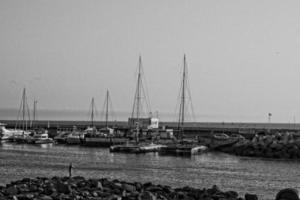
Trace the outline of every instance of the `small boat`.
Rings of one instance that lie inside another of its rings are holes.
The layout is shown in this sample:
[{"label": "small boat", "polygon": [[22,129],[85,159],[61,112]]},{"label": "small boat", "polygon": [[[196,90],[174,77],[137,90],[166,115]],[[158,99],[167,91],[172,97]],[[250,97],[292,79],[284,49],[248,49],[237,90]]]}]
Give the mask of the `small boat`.
[{"label": "small boat", "polygon": [[210,145],[210,148],[215,149],[231,146],[238,142],[238,141],[242,139],[242,135],[241,137],[236,134],[237,135],[230,136],[224,133],[219,133],[221,134],[213,134]]},{"label": "small boat", "polygon": [[118,145],[114,145],[110,147],[110,152],[114,152],[131,153],[144,153],[153,152],[157,152],[161,150],[161,148],[165,147],[165,145],[150,143],[126,143],[128,144]]},{"label": "small boat", "polygon": [[54,138],[55,142],[62,144],[65,144],[68,136],[70,133],[68,132],[61,132],[56,136]]},{"label": "small boat", "polygon": [[[14,129],[15,130],[6,129],[5,124],[0,123],[0,141],[13,141],[15,137],[20,136],[24,135],[22,130]],[[26,131],[25,133],[27,133]]]},{"label": "small boat", "polygon": [[[0,141],[8,141],[12,140],[14,135],[16,132],[16,130],[10,130],[5,128],[5,124],[0,123]],[[19,131],[21,135],[21,130],[19,130]]]},{"label": "small boat", "polygon": [[103,128],[98,131],[88,131],[86,135],[85,136],[84,143],[86,146],[103,147],[109,147],[113,145],[118,145],[125,144],[128,140],[124,135],[123,133],[119,132],[115,132],[114,129],[113,129],[106,127],[107,128]]},{"label": "small boat", "polygon": [[111,103],[109,92],[107,89],[104,105],[106,109],[105,118],[105,127],[99,130],[98,131],[94,125],[94,112],[95,114],[94,98],[92,98],[91,107],[91,126],[87,128],[84,132],[85,132],[84,143],[82,143],[86,146],[99,147],[109,147],[112,145],[116,145],[125,144],[128,140],[125,136],[124,138],[124,133],[119,131],[116,131],[108,126],[109,108],[109,103]]},{"label": "small boat", "polygon": [[36,144],[47,144],[55,142],[53,140],[53,139],[48,137],[48,133],[46,132],[42,132],[44,133],[38,133],[34,135],[31,139],[29,143]]},{"label": "small boat", "polygon": [[76,144],[82,144],[84,140],[84,133],[79,131],[74,131],[76,132],[73,132],[66,137],[66,143],[71,145]]},{"label": "small boat", "polygon": [[23,133],[19,134],[15,134],[13,137],[13,141],[17,143],[22,143],[20,144],[24,143],[27,143],[27,141],[30,137],[31,139],[31,132],[25,131]]},{"label": "small boat", "polygon": [[200,154],[204,153],[208,151],[208,147],[203,145],[191,144],[172,144],[165,147],[163,147],[159,153],[163,155],[177,155],[181,156],[188,155],[186,156]]}]

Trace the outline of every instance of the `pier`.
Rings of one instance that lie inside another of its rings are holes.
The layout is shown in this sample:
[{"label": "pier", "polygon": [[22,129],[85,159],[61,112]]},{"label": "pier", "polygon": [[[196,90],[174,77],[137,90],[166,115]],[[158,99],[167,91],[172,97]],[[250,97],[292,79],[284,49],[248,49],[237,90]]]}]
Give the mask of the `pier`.
[{"label": "pier", "polygon": [[[238,133],[243,135],[246,137],[253,137],[257,132],[264,131],[274,132],[274,133],[278,131],[283,132],[293,132],[297,133],[300,132],[300,124],[284,123],[249,123],[227,122],[186,122],[184,126],[185,134],[190,137],[204,136],[208,135],[212,133]],[[53,121],[44,120],[35,121],[35,127],[43,128],[47,128],[50,132],[60,130],[72,130],[75,125],[78,130],[83,130],[90,125],[90,121],[59,121],[51,120]],[[129,126],[127,121],[111,121],[107,122],[108,127],[109,126],[125,132],[129,130]],[[175,130],[179,127],[177,122],[160,122],[159,128],[170,128]],[[5,123],[7,128],[15,128],[17,121],[15,120],[1,120],[1,123]],[[106,121],[95,121],[94,124],[97,129],[100,128],[106,127]]]}]

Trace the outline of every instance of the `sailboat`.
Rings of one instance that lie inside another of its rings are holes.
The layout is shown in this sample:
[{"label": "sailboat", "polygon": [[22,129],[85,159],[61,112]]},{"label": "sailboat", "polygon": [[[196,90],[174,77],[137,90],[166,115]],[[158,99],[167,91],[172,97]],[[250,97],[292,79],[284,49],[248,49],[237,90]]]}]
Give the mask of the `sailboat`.
[{"label": "sailboat", "polygon": [[[26,92],[26,88],[23,88],[23,90],[22,97],[18,114],[18,118],[15,129],[12,133],[11,140],[15,142],[22,143],[29,137],[30,133],[28,130],[28,122],[30,119],[29,107],[28,106]],[[22,115],[22,120],[20,120],[19,119],[21,113]],[[21,124],[19,124],[20,122],[21,121]],[[19,129],[20,128],[22,129]]]},{"label": "sailboat", "polygon": [[15,130],[10,130],[5,128],[6,124],[0,123],[0,139],[1,143],[3,141],[7,141],[12,140],[15,132]]},{"label": "sailboat", "polygon": [[90,127],[85,131],[87,132],[85,136],[84,144],[87,146],[102,147],[109,147],[112,145],[117,145],[126,143],[128,139],[124,137],[124,136],[121,132],[117,132],[112,128],[110,128],[108,124],[109,116],[109,104],[111,104],[111,100],[110,98],[109,91],[107,90],[104,104],[105,110],[105,127],[97,131],[95,127],[94,126],[94,112],[95,114],[94,107],[94,103],[92,103],[91,122],[91,127]]},{"label": "sailboat", "polygon": [[49,138],[48,131],[47,129],[41,128],[37,128],[36,125],[36,119],[37,113],[36,115],[37,109],[37,105],[38,101],[36,100],[34,100],[33,107],[33,118],[31,122],[31,128],[33,131],[33,135],[32,137],[30,136],[25,139],[26,144],[27,143],[34,144],[51,144],[55,141],[51,138]]},{"label": "sailboat", "polygon": [[[146,94],[141,94],[146,92],[143,90],[145,89],[142,84],[142,59],[140,55],[139,58],[139,62],[137,82],[136,90],[134,100],[133,108],[131,118],[129,118],[129,122],[130,132],[131,137],[134,138],[134,141],[129,142],[124,145],[114,145],[110,147],[110,151],[113,152],[139,153],[154,152],[158,151],[163,145],[154,144],[154,143],[148,141],[144,138],[140,137],[143,136],[147,134],[147,130],[145,134],[144,134],[143,130],[145,129],[145,126],[151,126],[151,122],[154,121],[150,118],[143,118],[141,117],[142,103],[141,101],[143,97],[146,97]],[[146,102],[147,106],[149,106],[149,102]],[[158,120],[157,123],[158,125]]]},{"label": "sailboat", "polygon": [[91,110],[91,125],[90,127],[86,127],[88,128],[82,132],[82,131],[77,130],[77,129],[74,125],[72,132],[68,135],[67,135],[66,139],[66,143],[69,144],[84,144],[85,142],[85,137],[88,133],[92,132],[93,133],[97,131],[95,126],[94,125],[95,107],[95,102],[94,97],[92,97],[90,106]]},{"label": "sailboat", "polygon": [[184,132],[185,125],[184,127],[185,120],[187,91],[188,84],[187,79],[187,66],[186,57],[184,54],[183,69],[180,96],[180,103],[178,120],[177,141],[174,142],[170,144],[168,144],[164,147],[162,147],[160,153],[163,154],[184,155],[191,155],[201,153],[207,150],[207,147],[193,142],[188,142],[184,140]]}]

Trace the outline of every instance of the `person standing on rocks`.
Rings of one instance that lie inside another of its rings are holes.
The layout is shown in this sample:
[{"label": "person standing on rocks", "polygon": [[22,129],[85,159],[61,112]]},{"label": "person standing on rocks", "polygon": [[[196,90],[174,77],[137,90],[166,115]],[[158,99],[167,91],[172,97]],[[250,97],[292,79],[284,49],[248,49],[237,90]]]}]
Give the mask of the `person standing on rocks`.
[{"label": "person standing on rocks", "polygon": [[69,165],[69,178],[73,177],[72,176],[72,169],[74,168],[71,162]]}]

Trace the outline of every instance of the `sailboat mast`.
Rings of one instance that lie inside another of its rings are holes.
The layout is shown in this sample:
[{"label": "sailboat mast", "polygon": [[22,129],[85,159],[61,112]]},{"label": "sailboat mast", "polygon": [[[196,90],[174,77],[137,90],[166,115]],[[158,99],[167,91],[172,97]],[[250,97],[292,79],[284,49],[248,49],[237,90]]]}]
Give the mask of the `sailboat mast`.
[{"label": "sailboat mast", "polygon": [[36,119],[36,114],[37,104],[37,100],[34,100],[33,109],[33,117],[31,126],[33,127]]},{"label": "sailboat mast", "polygon": [[178,132],[179,130],[178,136],[181,137],[182,137],[184,130],[185,111],[185,99],[186,81],[186,55],[184,55],[183,69],[182,82],[181,99],[179,111]]},{"label": "sailboat mast", "polygon": [[136,129],[136,141],[138,144],[139,140],[139,135],[140,123],[139,125],[140,111],[141,95],[141,74],[142,60],[140,55],[139,57],[139,61],[138,78],[137,83],[136,100],[136,122],[137,120]]},{"label": "sailboat mast", "polygon": [[92,105],[91,118],[92,128],[94,125],[94,96],[92,99],[91,105],[92,103],[91,107]]},{"label": "sailboat mast", "polygon": [[26,115],[25,111],[26,107],[25,106],[25,102],[26,90],[24,87],[22,97],[22,126],[23,132],[26,128],[27,130],[27,122],[25,125],[25,113]]},{"label": "sailboat mast", "polygon": [[139,56],[139,70],[138,75],[137,90],[137,109],[136,116],[138,122],[139,120],[140,104],[141,96],[140,92],[141,88],[140,89],[141,85],[141,67],[142,63],[141,56]]},{"label": "sailboat mast", "polygon": [[184,122],[185,112],[185,90],[186,84],[185,86],[186,78],[186,57],[184,54],[184,62],[183,77],[183,81],[182,85],[183,83],[182,92],[182,115],[181,119],[182,117],[181,125],[182,131],[183,129]]},{"label": "sailboat mast", "polygon": [[106,98],[106,129],[108,126],[108,110],[109,96],[109,92],[107,89]]}]

